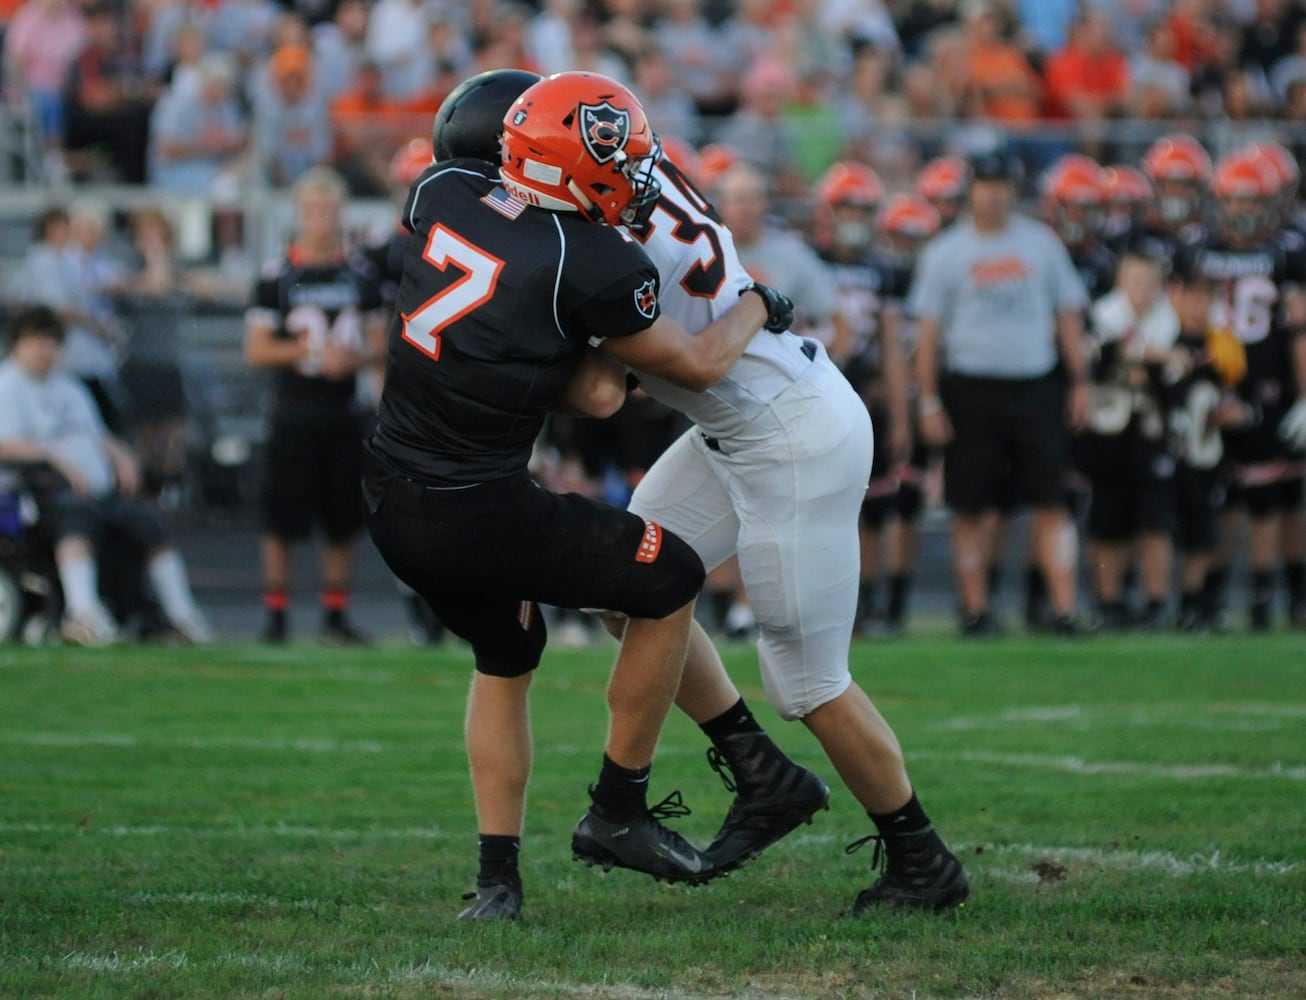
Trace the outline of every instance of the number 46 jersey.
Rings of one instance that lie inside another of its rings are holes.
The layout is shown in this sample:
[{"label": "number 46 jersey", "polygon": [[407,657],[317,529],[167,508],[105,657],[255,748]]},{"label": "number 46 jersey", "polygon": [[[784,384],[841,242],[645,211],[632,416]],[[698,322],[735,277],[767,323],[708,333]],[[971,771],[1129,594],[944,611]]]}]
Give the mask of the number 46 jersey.
[{"label": "number 46 jersey", "polygon": [[[662,192],[647,227],[636,236],[655,265],[661,280],[661,308],[688,330],[696,333],[728,311],[752,280],[737,255],[732,235],[712,206],[685,175],[665,157],[655,168]],[[703,393],[689,390],[641,372],[641,386],[655,399],[683,413],[710,437],[724,439],[741,430],[806,371],[811,363],[800,338],[790,332],[779,335],[759,333],[723,378]]]},{"label": "number 46 jersey", "polygon": [[1217,237],[1180,251],[1190,255],[1187,268],[1213,282],[1215,293],[1210,320],[1212,328],[1229,330],[1244,344],[1249,369],[1240,390],[1247,400],[1270,414],[1287,407],[1293,397],[1291,343],[1294,333],[1285,302],[1287,289],[1303,282],[1303,254],[1285,245],[1282,240],[1267,241],[1252,247],[1237,247]]},{"label": "number 46 jersey", "polygon": [[388,340],[386,379],[372,449],[412,479],[436,485],[467,485],[503,478],[525,470],[537,435],[577,367],[588,344],[643,332],[659,317],[657,272],[644,251],[619,229],[588,222],[578,215],[533,208],[508,194],[499,182],[497,167],[472,159],[453,159],[431,167],[413,183],[404,212],[403,224],[411,231]]}]

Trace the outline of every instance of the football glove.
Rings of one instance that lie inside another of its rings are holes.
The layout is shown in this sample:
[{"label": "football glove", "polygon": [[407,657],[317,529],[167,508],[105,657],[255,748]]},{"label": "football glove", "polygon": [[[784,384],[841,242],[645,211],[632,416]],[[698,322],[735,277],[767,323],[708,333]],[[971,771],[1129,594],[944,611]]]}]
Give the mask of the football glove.
[{"label": "football glove", "polygon": [[1236,385],[1245,377],[1247,370],[1246,352],[1241,341],[1230,330],[1212,330],[1206,338],[1206,351],[1210,364],[1226,386]]},{"label": "football glove", "polygon": [[1306,451],[1306,397],[1297,400],[1280,421],[1278,432],[1279,437],[1291,448],[1297,451]]},{"label": "football glove", "polygon": [[749,291],[755,292],[762,298],[767,310],[767,318],[763,328],[776,334],[786,332],[791,327],[794,316],[794,304],[788,297],[771,287],[754,281],[739,292],[740,296]]}]

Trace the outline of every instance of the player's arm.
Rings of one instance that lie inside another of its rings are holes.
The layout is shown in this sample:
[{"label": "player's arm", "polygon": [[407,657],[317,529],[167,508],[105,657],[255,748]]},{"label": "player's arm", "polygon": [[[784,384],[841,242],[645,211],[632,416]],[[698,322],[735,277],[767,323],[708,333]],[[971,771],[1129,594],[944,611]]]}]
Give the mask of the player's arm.
[{"label": "player's arm", "polygon": [[906,461],[911,449],[911,432],[908,407],[908,369],[900,334],[903,313],[900,306],[886,307],[881,312],[879,337],[891,425],[891,446],[896,459]]},{"label": "player's arm", "polygon": [[302,338],[286,339],[277,336],[276,327],[273,323],[250,315],[246,321],[243,347],[245,360],[250,366],[264,368],[287,367],[295,365],[307,358],[309,353],[309,346]]},{"label": "player's arm", "polygon": [[625,402],[627,391],[627,367],[603,348],[588,348],[576,372],[554,407],[555,411],[566,415],[599,418],[607,418],[616,413]]},{"label": "player's arm", "polygon": [[693,391],[705,391],[722,378],[743,352],[756,333],[764,327],[773,332],[783,332],[792,320],[792,303],[774,290],[762,285],[749,286],[729,311],[694,335],[669,316],[661,313],[651,326],[638,333],[605,341],[605,346],[612,354],[631,368],[654,375]]},{"label": "player's arm", "polygon": [[1068,423],[1073,430],[1081,430],[1087,423],[1091,398],[1088,380],[1088,371],[1083,348],[1083,315],[1078,307],[1059,309],[1055,319],[1055,334],[1062,363],[1070,386],[1067,403]]},{"label": "player's arm", "polygon": [[939,343],[942,332],[942,323],[936,316],[917,315],[917,343],[915,359],[915,374],[920,394],[919,402],[920,432],[924,441],[931,446],[942,446],[951,439],[952,429],[939,395]]}]

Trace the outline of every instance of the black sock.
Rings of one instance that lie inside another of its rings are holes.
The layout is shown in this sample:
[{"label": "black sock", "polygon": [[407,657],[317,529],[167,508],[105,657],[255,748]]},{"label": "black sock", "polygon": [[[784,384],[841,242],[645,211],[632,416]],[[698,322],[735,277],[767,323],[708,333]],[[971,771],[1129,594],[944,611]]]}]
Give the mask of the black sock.
[{"label": "black sock", "polygon": [[1274,585],[1274,572],[1270,570],[1254,570],[1251,575],[1251,601],[1253,605],[1271,603],[1273,599]]},{"label": "black sock", "polygon": [[722,738],[734,735],[748,733],[759,733],[764,732],[741,696],[736,703],[720,715],[700,724],[700,729],[716,746]]},{"label": "black sock", "polygon": [[745,795],[768,791],[792,772],[793,763],[759,724],[741,697],[731,709],[699,726],[712,742],[719,759],[709,752],[709,761],[722,777],[726,777],[720,770],[719,761],[723,758],[733,777],[733,781],[726,781],[727,788]]},{"label": "black sock", "polygon": [[591,797],[600,814],[606,819],[617,820],[640,816],[647,811],[647,792],[651,767],[633,770],[622,767],[610,759],[605,752],[598,782],[591,789]]},{"label": "black sock", "polygon": [[1285,562],[1283,569],[1284,580],[1288,590],[1290,603],[1297,604],[1306,599],[1306,563],[1299,561]]},{"label": "black sock", "polygon": [[520,839],[514,836],[481,834],[478,839],[479,847],[479,861],[478,886],[488,886],[514,880],[519,882],[518,865],[520,846]]},{"label": "black sock", "polygon": [[911,587],[911,577],[907,574],[895,574],[890,577],[890,588],[887,615],[889,622],[901,622],[905,616],[906,607]]},{"label": "black sock", "polygon": [[930,821],[920,804],[914,791],[906,804],[891,813],[879,814],[868,812],[879,833],[887,839],[894,836],[921,832],[930,827]]},{"label": "black sock", "polygon": [[859,619],[869,618],[875,612],[877,584],[874,580],[859,582],[857,609],[856,614]]},{"label": "black sock", "polygon": [[1228,566],[1220,566],[1209,569],[1203,585],[1203,593],[1206,606],[1209,611],[1218,611],[1224,609],[1229,573]]},{"label": "black sock", "polygon": [[989,568],[987,576],[988,602],[991,607],[994,604],[1000,592],[1001,588],[1003,572],[1001,565],[995,564]]}]

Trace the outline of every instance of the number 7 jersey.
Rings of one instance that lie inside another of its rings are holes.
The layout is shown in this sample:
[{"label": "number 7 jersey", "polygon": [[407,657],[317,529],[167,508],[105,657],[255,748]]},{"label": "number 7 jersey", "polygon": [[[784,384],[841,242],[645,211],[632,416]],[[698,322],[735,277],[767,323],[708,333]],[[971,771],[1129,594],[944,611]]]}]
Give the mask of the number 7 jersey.
[{"label": "number 7 jersey", "polygon": [[547,413],[557,402],[590,342],[640,333],[659,317],[657,273],[644,251],[621,230],[588,222],[578,215],[535,209],[505,192],[495,167],[477,160],[455,159],[431,167],[413,183],[402,221],[411,232],[388,340],[386,380],[372,449],[413,479],[438,485],[464,485],[500,479],[525,469]]},{"label": "number 7 jersey", "polygon": [[[662,310],[694,334],[729,311],[752,279],[738,258],[732,234],[702,194],[675,165],[664,157],[654,170],[661,184],[661,194],[647,227],[636,236],[658,271],[661,286],[660,303]],[[657,377],[640,373],[641,385],[655,399],[683,413],[710,437],[727,438],[741,429],[806,371],[812,362],[803,352],[801,339],[790,332],[778,335],[762,332],[755,335],[742,356],[719,382],[703,392],[689,390]]]}]

